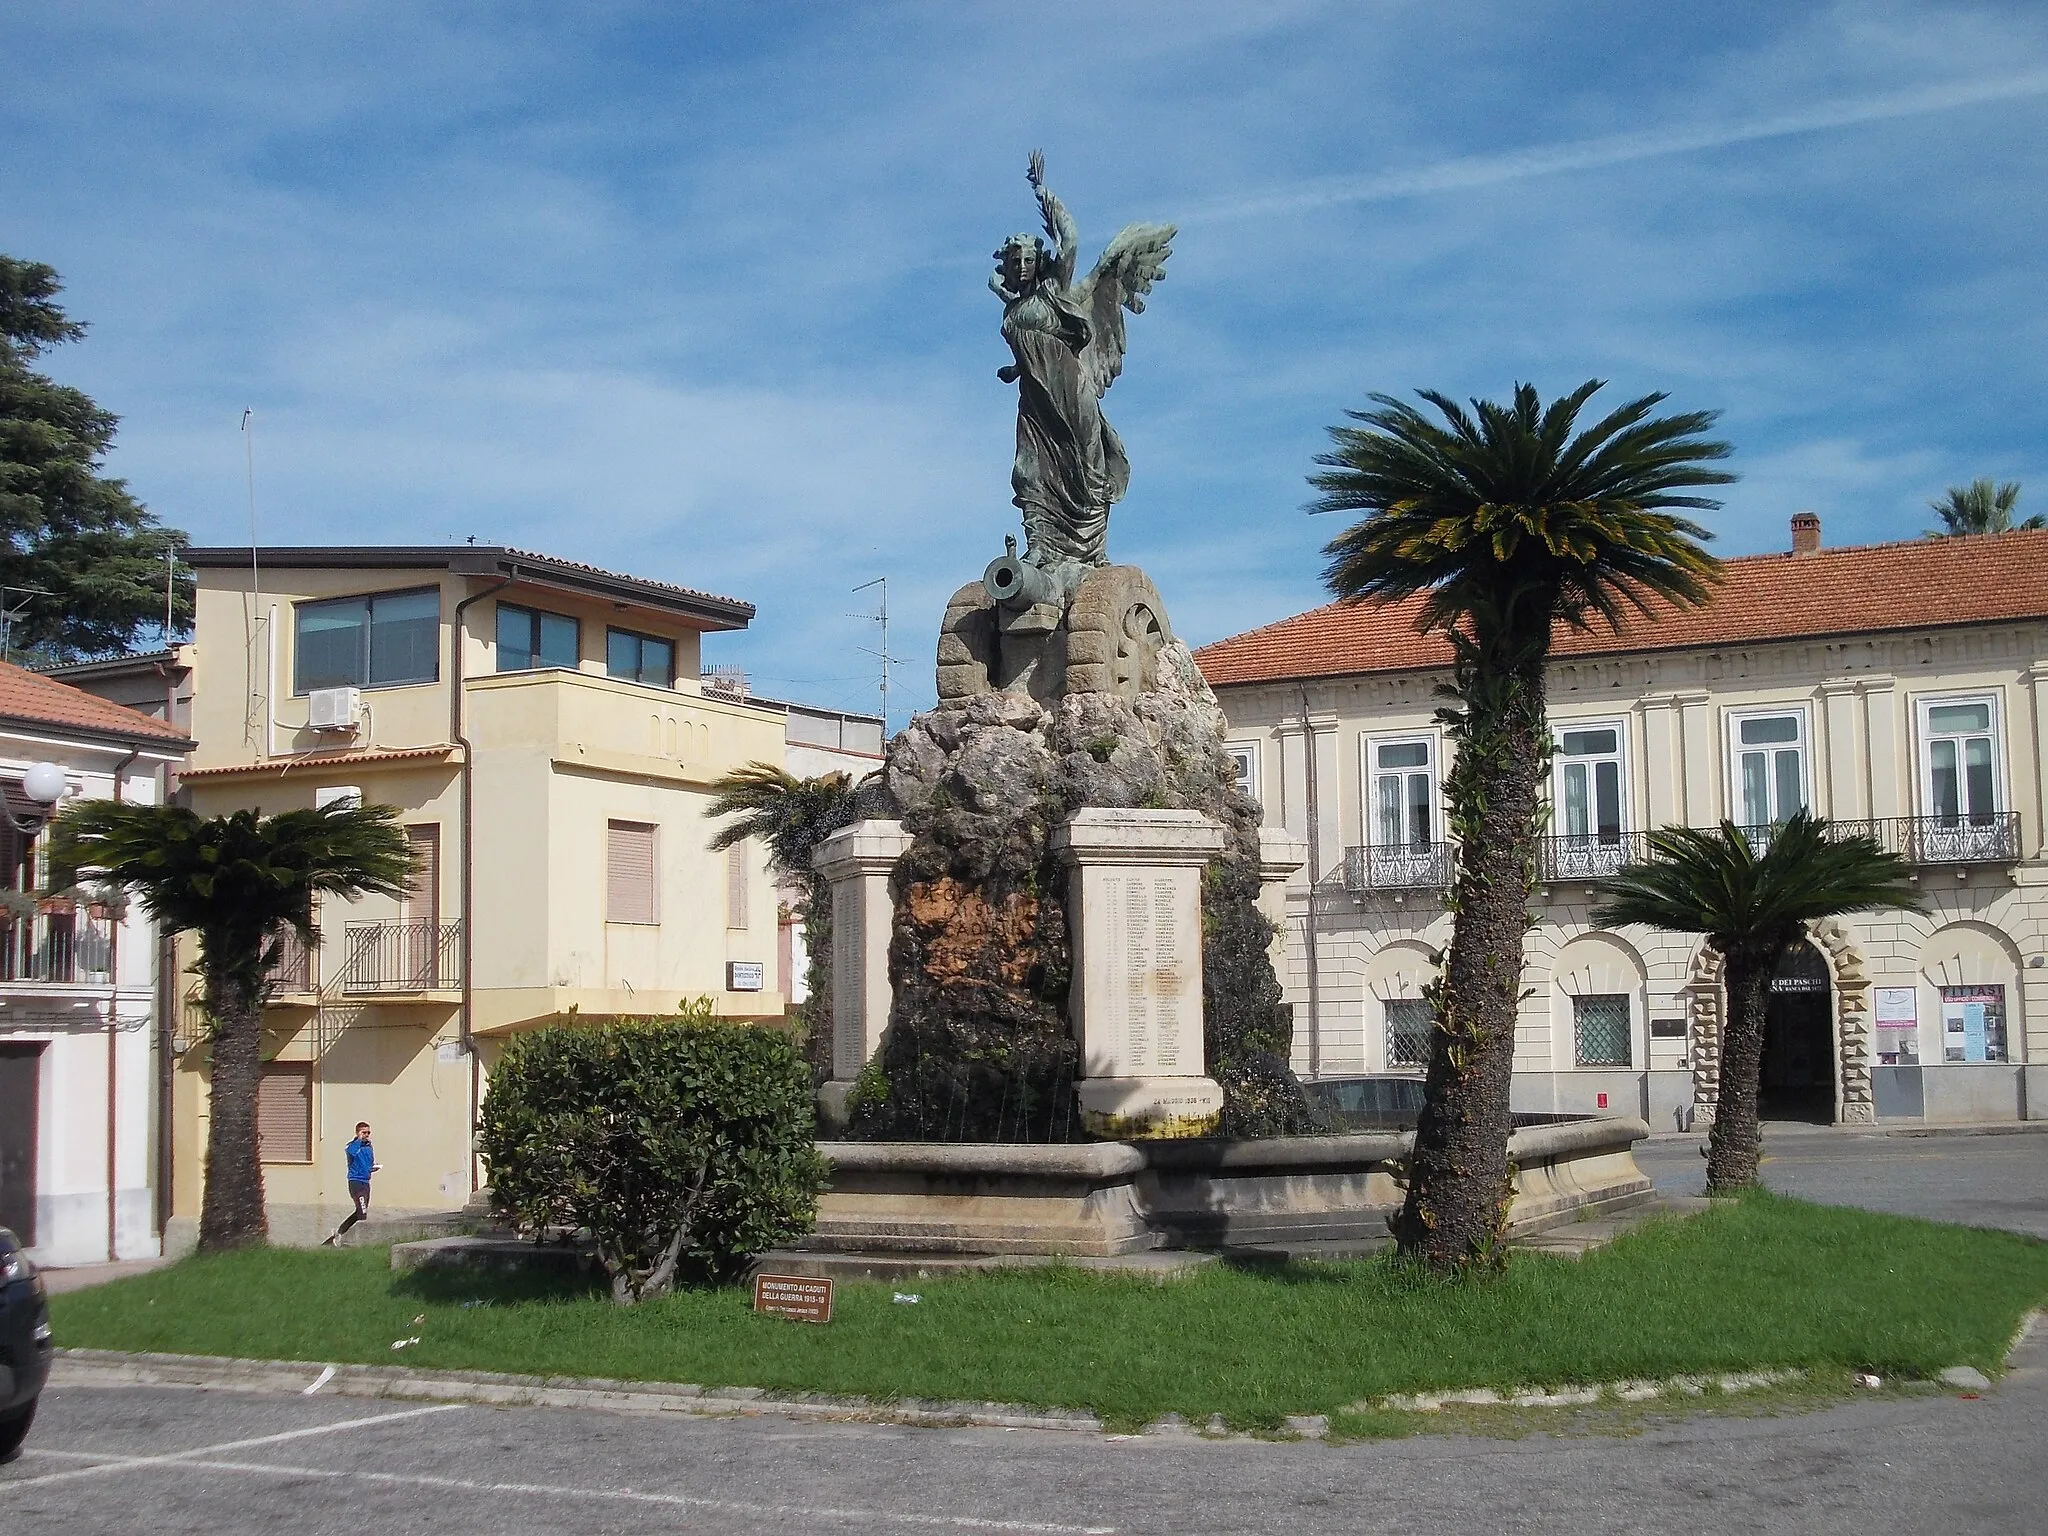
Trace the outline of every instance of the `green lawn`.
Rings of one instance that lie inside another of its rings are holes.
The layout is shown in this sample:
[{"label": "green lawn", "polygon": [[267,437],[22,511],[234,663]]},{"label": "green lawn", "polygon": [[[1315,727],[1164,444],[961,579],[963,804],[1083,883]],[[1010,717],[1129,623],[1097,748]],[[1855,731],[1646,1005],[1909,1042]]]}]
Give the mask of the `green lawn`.
[{"label": "green lawn", "polygon": [[[385,1250],[262,1250],[201,1259],[51,1300],[58,1343],[99,1348],[689,1382],[839,1393],[1087,1407],[1126,1427],[1174,1410],[1196,1421],[1218,1411],[1238,1425],[1272,1424],[1281,1414],[1329,1412],[1367,1396],[1435,1388],[1585,1382],[1762,1367],[1874,1368],[1886,1376],[1928,1376],[1958,1362],[1994,1371],[2025,1312],[2048,1299],[2048,1243],[1755,1195],[1688,1220],[1660,1220],[1579,1261],[1516,1254],[1503,1276],[1444,1284],[1387,1261],[1246,1270],[1216,1266],[1168,1283],[1065,1269],[1000,1271],[913,1285],[842,1284],[834,1322],[824,1328],[753,1316],[743,1289],[683,1294],[634,1309],[615,1308],[604,1296],[535,1280],[393,1275]],[[391,1341],[418,1334],[421,1344],[394,1355]],[[919,1293],[918,1305],[893,1303],[897,1289]]]}]

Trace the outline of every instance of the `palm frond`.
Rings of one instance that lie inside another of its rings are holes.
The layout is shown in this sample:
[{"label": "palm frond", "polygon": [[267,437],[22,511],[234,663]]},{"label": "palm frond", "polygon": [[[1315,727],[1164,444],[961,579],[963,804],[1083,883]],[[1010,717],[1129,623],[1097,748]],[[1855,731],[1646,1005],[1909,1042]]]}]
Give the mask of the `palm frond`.
[{"label": "palm frond", "polygon": [[837,771],[811,778],[799,778],[777,765],[757,761],[730,772],[712,785],[714,798],[706,813],[713,818],[735,818],[715,834],[709,846],[722,850],[750,838],[761,840],[769,849],[772,864],[785,873],[802,877],[810,875],[810,854],[825,837],[854,820],[854,792],[850,775]]},{"label": "palm frond", "polygon": [[1601,882],[1592,921],[1609,926],[1640,924],[1670,931],[1703,933],[1719,948],[1772,949],[1787,943],[1809,922],[1852,911],[1917,908],[1920,904],[1903,857],[1884,851],[1871,837],[1834,835],[1827,822],[1803,810],[1774,830],[1760,851],[1747,831],[1726,820],[1713,830],[1671,826],[1648,834],[1650,857]]},{"label": "palm frond", "polygon": [[1614,627],[1660,603],[1687,606],[1703,602],[1721,566],[1700,544],[1712,536],[1683,513],[1716,508],[1719,501],[1693,493],[1736,478],[1712,465],[1732,450],[1708,436],[1718,413],[1652,414],[1666,396],[1653,393],[1628,402],[1574,436],[1579,413],[1603,384],[1596,378],[1545,407],[1531,385],[1518,385],[1510,403],[1473,400],[1470,411],[1435,390],[1418,394],[1444,418],[1441,426],[1406,401],[1376,393],[1369,411],[1347,413],[1355,424],[1332,428],[1333,450],[1319,457],[1311,512],[1366,512],[1326,546],[1325,584],[1342,600],[1394,600],[1427,593],[1422,627],[1440,629],[1503,618],[1502,594],[1517,593],[1517,621],[1583,627],[1596,618]]}]

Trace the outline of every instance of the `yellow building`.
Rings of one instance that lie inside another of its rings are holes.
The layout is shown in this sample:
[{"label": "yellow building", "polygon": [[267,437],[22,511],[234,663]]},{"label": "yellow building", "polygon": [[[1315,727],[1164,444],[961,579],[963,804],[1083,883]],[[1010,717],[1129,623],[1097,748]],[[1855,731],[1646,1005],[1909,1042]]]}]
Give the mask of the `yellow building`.
[{"label": "yellow building", "polygon": [[[381,1170],[373,1187],[381,1216],[460,1208],[477,1185],[470,1133],[492,1063],[508,1035],[556,1020],[668,1012],[685,996],[710,995],[722,1017],[779,1020],[776,895],[760,847],[710,851],[709,784],[735,767],[784,756],[781,717],[700,687],[700,635],[747,625],[750,604],[513,549],[456,548],[200,548],[186,554],[198,574],[189,733],[199,744],[180,776],[185,797],[201,815],[254,806],[271,813],[350,796],[398,808],[420,861],[408,896],[325,903],[316,914],[319,948],[282,957],[269,1011],[260,1123],[274,1239],[316,1241],[348,1210],[342,1151],[358,1121],[371,1122]],[[196,1230],[206,1132],[206,1059],[194,1020],[177,1041],[170,1251],[189,1245]]]},{"label": "yellow building", "polygon": [[[1794,516],[1791,551],[1729,560],[1725,580],[1702,608],[1633,619],[1622,633],[1558,631],[1547,687],[1555,751],[1517,1031],[1514,1107],[1528,1112],[1639,1112],[1661,1131],[1705,1123],[1718,1099],[1720,961],[1698,936],[1594,925],[1592,883],[1644,853],[1646,831],[1669,824],[1769,826],[1805,807],[1906,857],[1925,910],[1850,915],[1821,924],[1774,980],[1762,1071],[1766,1114],[1823,1121],[2008,1121],[2048,1116],[2048,531],[1823,550],[1817,516]],[[1421,1078],[1431,1018],[1425,996],[1451,932],[1445,896],[1456,866],[1441,786],[1454,747],[1437,715],[1451,657],[1443,638],[1418,632],[1419,598],[1392,604],[1330,605],[1206,647],[1196,657],[1226,713],[1240,779],[1268,819],[1311,842],[1313,862],[1290,894],[1286,986],[1295,1008],[1295,1066],[1317,1077]]]}]

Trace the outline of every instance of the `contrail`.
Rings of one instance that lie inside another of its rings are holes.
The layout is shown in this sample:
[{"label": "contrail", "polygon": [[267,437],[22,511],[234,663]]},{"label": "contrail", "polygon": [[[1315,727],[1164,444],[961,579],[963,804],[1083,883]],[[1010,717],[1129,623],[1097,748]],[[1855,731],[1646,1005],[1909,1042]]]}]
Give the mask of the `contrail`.
[{"label": "contrail", "polygon": [[1938,113],[1982,104],[2048,95],[2048,69],[2004,78],[1960,82],[1819,105],[1805,110],[1756,120],[1615,135],[1488,155],[1463,157],[1412,170],[1367,177],[1330,179],[1209,205],[1185,216],[1182,222],[1225,221],[1346,204],[1374,202],[1481,187],[1783,137]]}]

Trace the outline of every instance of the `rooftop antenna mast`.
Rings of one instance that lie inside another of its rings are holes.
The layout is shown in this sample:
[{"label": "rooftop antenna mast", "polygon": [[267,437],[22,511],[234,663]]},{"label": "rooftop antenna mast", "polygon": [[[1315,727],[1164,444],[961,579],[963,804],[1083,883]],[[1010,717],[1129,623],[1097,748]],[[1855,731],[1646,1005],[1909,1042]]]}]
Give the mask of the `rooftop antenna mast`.
[{"label": "rooftop antenna mast", "polygon": [[863,616],[878,619],[880,627],[880,652],[869,650],[868,654],[880,656],[880,702],[884,739],[888,737],[889,717],[889,677],[891,662],[888,646],[888,596],[886,575],[851,588],[855,594],[875,586],[880,588],[879,616]]},{"label": "rooftop antenna mast", "polygon": [[[11,641],[13,621],[32,607],[34,597],[52,595],[46,588],[30,587],[0,586],[0,660],[11,660]],[[22,601],[16,605],[7,602],[7,594],[23,594]]]},{"label": "rooftop antenna mast", "polygon": [[[245,715],[245,740],[254,740],[259,694],[256,663],[256,639],[260,630],[267,646],[269,637],[261,607],[256,498],[254,482],[254,408],[245,408],[240,423],[245,443],[245,470],[250,529],[251,592],[245,625],[245,650],[248,687]],[[262,708],[267,719],[271,704],[266,691],[262,695]]]}]

